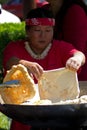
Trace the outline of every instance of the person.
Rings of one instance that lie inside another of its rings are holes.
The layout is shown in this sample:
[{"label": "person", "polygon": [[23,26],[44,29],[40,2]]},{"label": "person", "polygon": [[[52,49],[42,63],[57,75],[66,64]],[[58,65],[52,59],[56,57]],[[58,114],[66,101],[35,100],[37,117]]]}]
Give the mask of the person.
[{"label": "person", "polygon": [[[53,13],[55,18],[56,24],[55,22],[54,37],[56,39],[63,40],[70,43],[74,45],[74,47],[83,52],[87,58],[87,48],[86,50],[87,46],[87,0],[66,0],[68,1],[64,0],[46,0],[48,1],[50,5],[46,5],[44,6],[42,5],[43,8],[47,8],[51,10],[52,10]],[[86,73],[87,71],[87,60],[85,64],[82,68],[81,71],[78,76],[78,78],[81,82],[82,79],[82,81],[86,81],[87,79]]]},{"label": "person", "polygon": [[[10,69],[12,66],[13,65],[19,64],[19,63],[24,65],[28,70],[30,75],[32,74],[35,78],[35,82],[38,82],[38,80],[42,74],[44,70],[49,70],[65,67],[73,71],[78,71],[81,66],[85,63],[85,58],[84,54],[73,47],[72,44],[62,41],[60,41],[53,39],[53,29],[55,24],[55,20],[51,12],[52,11],[47,10],[43,8],[38,8],[30,10],[25,21],[25,27],[27,38],[27,40],[21,40],[14,42],[9,43],[5,49],[3,53],[3,64],[5,71]],[[18,122],[14,121],[13,121],[11,126],[11,130],[29,130],[34,128],[32,126],[28,126]]]},{"label": "person", "polygon": [[[52,10],[55,17],[56,24],[55,25],[54,34],[54,38],[57,39],[63,40],[68,42],[74,45],[75,47],[76,48],[84,53],[87,58],[87,50],[86,52],[87,44],[87,3],[86,5],[87,1],[85,0],[68,0],[67,2],[64,0],[52,1],[54,0],[46,0],[50,3],[51,9]],[[84,66],[83,66],[81,71],[79,75],[78,74],[78,79],[83,81],[87,80],[86,72],[87,70],[87,60]]]},{"label": "person", "polygon": [[[50,1],[51,6],[51,10],[53,11],[55,18],[56,21],[54,34],[54,38],[66,41],[74,45],[74,47],[83,52],[87,58],[87,3],[86,5],[87,1],[85,0],[61,0],[55,1],[51,0],[47,0],[49,3]],[[87,73],[87,60],[84,66],[83,66],[81,71],[78,77],[79,80],[87,80],[86,71]]]}]

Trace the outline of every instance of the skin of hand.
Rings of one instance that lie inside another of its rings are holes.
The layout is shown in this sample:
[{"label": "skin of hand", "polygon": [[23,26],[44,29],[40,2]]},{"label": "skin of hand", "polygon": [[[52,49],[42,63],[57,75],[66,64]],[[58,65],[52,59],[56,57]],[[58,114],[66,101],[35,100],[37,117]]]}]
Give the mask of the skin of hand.
[{"label": "skin of hand", "polygon": [[19,63],[25,66],[26,68],[27,66],[28,71],[32,78],[33,78],[33,74],[37,80],[40,78],[43,73],[43,69],[38,63],[34,62],[32,62],[24,60],[20,60]]},{"label": "skin of hand", "polygon": [[80,68],[81,64],[81,63],[80,59],[78,62],[77,58],[73,57],[71,58],[69,58],[66,63],[66,68],[70,69],[71,70],[76,71]]},{"label": "skin of hand", "polygon": [[66,63],[66,68],[67,68],[73,71],[78,71],[78,70],[85,62],[85,57],[83,53],[79,52],[75,53],[73,57],[69,58]]}]

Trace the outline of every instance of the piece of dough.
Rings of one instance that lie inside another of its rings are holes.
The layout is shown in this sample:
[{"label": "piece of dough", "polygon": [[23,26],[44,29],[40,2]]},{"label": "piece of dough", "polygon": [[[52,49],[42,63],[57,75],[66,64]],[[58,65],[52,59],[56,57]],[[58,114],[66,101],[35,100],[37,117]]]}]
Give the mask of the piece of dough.
[{"label": "piece of dough", "polygon": [[35,84],[33,80],[28,73],[27,68],[24,66],[20,64],[12,66],[12,68],[8,71],[7,72],[7,73],[3,81],[4,82],[11,80],[19,80],[20,82],[20,84],[18,86],[14,85],[11,87],[7,87],[9,88],[4,87],[0,88],[0,92],[1,96],[5,103],[10,104],[20,104],[28,99],[30,99],[34,97],[36,92],[35,88]]},{"label": "piece of dough", "polygon": [[42,76],[38,82],[39,90],[40,98],[41,100],[46,99],[51,100],[53,103],[61,101],[74,99],[79,97],[79,93],[80,93],[78,81],[77,77],[77,73],[68,69],[64,68],[59,69],[50,71],[48,71],[44,72]]},{"label": "piece of dough", "polygon": [[51,100],[46,99],[44,100],[38,100],[33,103],[33,105],[52,105],[52,104]]}]

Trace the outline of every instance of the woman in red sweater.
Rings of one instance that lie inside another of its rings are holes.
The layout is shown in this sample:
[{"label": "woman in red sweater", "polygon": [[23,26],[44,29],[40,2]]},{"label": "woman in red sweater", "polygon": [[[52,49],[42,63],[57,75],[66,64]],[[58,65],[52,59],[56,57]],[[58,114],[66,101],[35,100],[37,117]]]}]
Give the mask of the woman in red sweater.
[{"label": "woman in red sweater", "polygon": [[[51,9],[55,17],[56,24],[55,25],[54,38],[61,40],[67,41],[68,42],[74,45],[78,50],[82,51],[85,55],[87,58],[87,4],[86,0],[47,0],[50,4],[43,5],[42,3],[42,7],[44,8]],[[84,66],[83,66],[81,71],[78,77],[80,81],[81,80],[87,80],[86,71],[87,73],[87,61]],[[33,4],[37,3],[35,1],[37,0],[32,0],[32,5],[34,1],[35,3]],[[35,9],[38,6],[34,6]],[[27,4],[27,1],[26,2]]]}]

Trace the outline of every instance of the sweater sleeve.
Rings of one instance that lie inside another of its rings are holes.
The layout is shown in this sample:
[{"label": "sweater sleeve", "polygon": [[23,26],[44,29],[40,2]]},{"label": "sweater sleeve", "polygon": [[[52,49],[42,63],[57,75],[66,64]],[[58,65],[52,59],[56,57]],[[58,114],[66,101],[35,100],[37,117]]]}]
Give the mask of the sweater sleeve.
[{"label": "sweater sleeve", "polygon": [[6,47],[3,52],[3,67],[6,68],[6,65],[10,58],[15,57],[19,57],[17,58],[22,57],[22,53],[23,53],[22,49],[21,49],[23,45],[22,42],[16,41],[18,42],[10,42]]},{"label": "sweater sleeve", "polygon": [[82,8],[78,5],[73,5],[73,6],[69,8],[65,17],[64,18],[63,32],[64,32],[63,34],[64,40],[71,43],[79,50],[83,52],[85,52],[85,50],[87,47],[87,42],[86,44],[87,40],[87,18],[86,14],[83,9],[84,8]]}]

